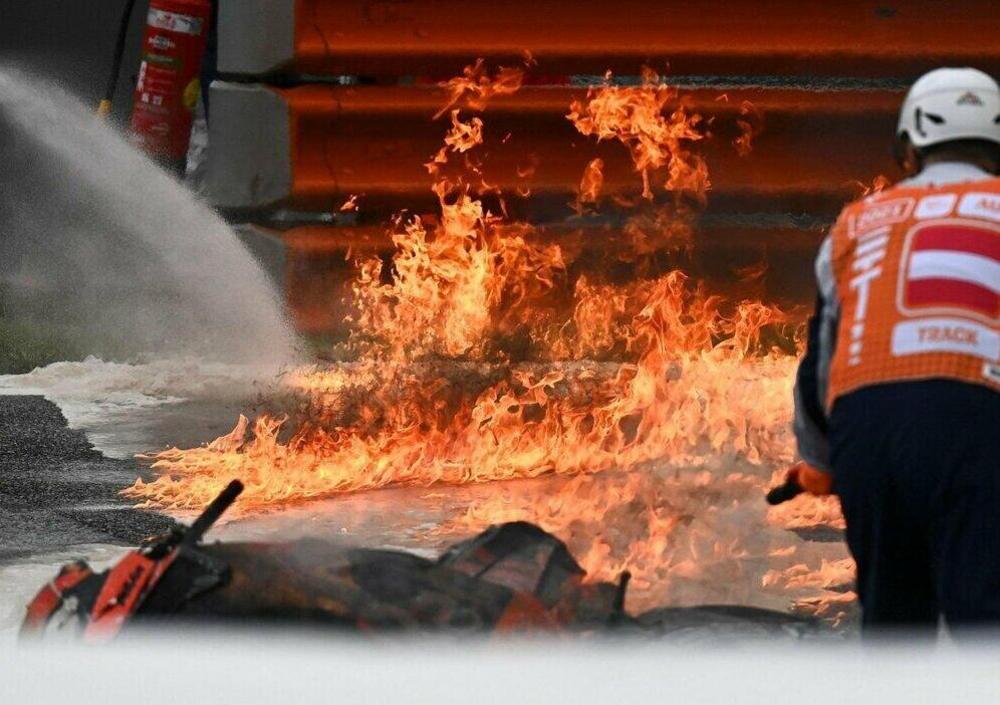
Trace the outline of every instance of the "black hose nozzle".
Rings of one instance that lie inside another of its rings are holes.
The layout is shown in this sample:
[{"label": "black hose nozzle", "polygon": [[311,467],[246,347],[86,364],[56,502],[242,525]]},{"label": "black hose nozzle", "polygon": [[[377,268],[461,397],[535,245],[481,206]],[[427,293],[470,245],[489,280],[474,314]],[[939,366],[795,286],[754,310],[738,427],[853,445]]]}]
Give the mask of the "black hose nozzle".
[{"label": "black hose nozzle", "polygon": [[233,503],[243,490],[245,486],[238,480],[232,480],[205,509],[202,513],[185,531],[181,544],[188,547],[196,545],[210,528]]},{"label": "black hose nozzle", "polygon": [[771,505],[779,505],[792,499],[805,491],[796,481],[788,480],[783,484],[770,490],[766,496],[766,501]]}]

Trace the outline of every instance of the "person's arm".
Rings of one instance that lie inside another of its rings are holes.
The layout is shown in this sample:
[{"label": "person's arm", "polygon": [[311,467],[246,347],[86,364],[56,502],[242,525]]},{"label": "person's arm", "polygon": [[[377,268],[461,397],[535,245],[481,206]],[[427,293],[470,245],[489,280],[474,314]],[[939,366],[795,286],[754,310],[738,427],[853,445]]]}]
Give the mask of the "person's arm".
[{"label": "person's arm", "polygon": [[832,239],[827,237],[820,249],[816,262],[816,273],[819,292],[813,317],[809,320],[806,350],[798,369],[794,393],[794,416],[793,427],[800,457],[811,466],[819,470],[829,472],[828,422],[825,407],[831,361],[835,345],[839,312],[832,266]]}]

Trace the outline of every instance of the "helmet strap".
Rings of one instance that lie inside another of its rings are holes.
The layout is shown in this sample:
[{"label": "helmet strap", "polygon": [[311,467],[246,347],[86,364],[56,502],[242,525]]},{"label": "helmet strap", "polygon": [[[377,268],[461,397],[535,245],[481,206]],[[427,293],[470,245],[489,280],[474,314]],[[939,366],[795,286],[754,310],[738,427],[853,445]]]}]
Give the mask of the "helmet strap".
[{"label": "helmet strap", "polygon": [[897,164],[906,176],[912,176],[920,172],[924,166],[924,162],[923,155],[919,149],[913,147],[909,137],[904,133],[895,140],[893,144],[893,155]]}]

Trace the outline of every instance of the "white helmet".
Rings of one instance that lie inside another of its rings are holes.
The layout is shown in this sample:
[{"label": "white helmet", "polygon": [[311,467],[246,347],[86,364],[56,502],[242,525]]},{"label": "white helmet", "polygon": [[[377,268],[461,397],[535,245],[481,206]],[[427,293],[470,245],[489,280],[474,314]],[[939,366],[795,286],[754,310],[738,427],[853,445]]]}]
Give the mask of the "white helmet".
[{"label": "white helmet", "polygon": [[903,104],[897,130],[897,136],[907,138],[917,148],[954,140],[977,139],[1000,143],[1000,88],[995,80],[984,72],[971,68],[942,68],[928,72],[918,79],[910,89]]}]

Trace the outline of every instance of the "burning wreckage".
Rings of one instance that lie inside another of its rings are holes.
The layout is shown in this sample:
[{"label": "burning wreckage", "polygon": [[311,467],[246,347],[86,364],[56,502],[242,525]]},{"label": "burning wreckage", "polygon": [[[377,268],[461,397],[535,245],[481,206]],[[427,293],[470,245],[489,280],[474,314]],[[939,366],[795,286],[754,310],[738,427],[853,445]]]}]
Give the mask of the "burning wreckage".
[{"label": "burning wreckage", "polygon": [[[164,620],[276,618],[367,629],[448,627],[473,631],[533,628],[596,630],[630,626],[662,631],[715,623],[744,624],[750,629],[815,629],[809,618],[749,608],[668,608],[647,589],[661,581],[689,578],[712,558],[729,561],[722,581],[747,571],[734,562],[751,553],[742,540],[711,533],[750,495],[759,506],[763,492],[795,457],[789,428],[792,373],[801,335],[794,315],[757,297],[728,299],[682,269],[697,248],[696,222],[709,188],[708,167],[695,147],[709,136],[704,119],[655,73],[646,70],[639,86],[619,86],[609,80],[572,103],[566,116],[577,134],[627,153],[636,189],[633,199],[603,192],[606,162],[597,156],[586,165],[573,208],[584,221],[604,205],[629,213],[622,226],[604,231],[604,270],[577,266],[589,256],[570,239],[554,241],[536,227],[510,218],[506,197],[488,179],[482,111],[491,100],[519,92],[524,71],[504,68],[491,76],[480,61],[446,84],[449,127],[442,146],[427,163],[439,211],[435,216],[398,215],[391,230],[391,258],[357,255],[352,290],[351,337],[337,357],[345,362],[291,371],[284,378],[289,397],[204,447],[161,451],[152,457],[155,480],[137,482],[124,493],[152,509],[190,511],[216,500],[190,529],[156,540],[107,573],[95,574],[83,563],[71,564],[35,598],[24,628],[30,634],[63,624],[81,626],[88,639],[112,637],[122,626]],[[290,544],[199,544],[200,536],[243,486],[227,485],[236,476],[245,485],[237,508],[249,513],[348,493],[397,486],[494,484],[495,494],[450,522],[451,530],[474,538],[455,544],[435,561],[400,552],[342,547],[313,539]],[[815,588],[821,594],[799,602],[801,610],[839,624],[855,598],[849,588],[850,560],[798,561],[797,548],[757,540],[758,587]],[[842,526],[836,502],[813,498],[789,503],[761,518],[765,525],[795,530]],[[751,104],[735,109],[733,150],[746,155],[759,127]],[[497,481],[546,477],[566,480],[551,493],[509,489]],[[753,290],[764,270],[741,271],[739,294]],[[648,596],[624,609],[629,579]],[[352,197],[343,207],[354,210],[363,197]],[[530,181],[533,166],[517,172]]]},{"label": "burning wreckage", "polygon": [[515,522],[492,527],[476,537],[452,546],[435,561],[398,551],[346,548],[312,538],[289,544],[200,544],[201,537],[243,490],[234,480],[191,526],[174,530],[131,553],[106,572],[96,573],[83,561],[68,564],[32,600],[20,632],[28,638],[59,631],[81,634],[87,642],[105,642],[127,628],[214,622],[327,626],[364,632],[407,629],[425,632],[444,630],[453,634],[510,633],[535,630],[604,633],[626,630],[656,634],[723,625],[729,633],[807,635],[818,631],[810,620],[774,612],[729,606],[661,609],[633,617],[625,611],[625,596],[630,576],[623,572],[617,584],[584,581],[585,574],[561,541],[530,523]]}]

